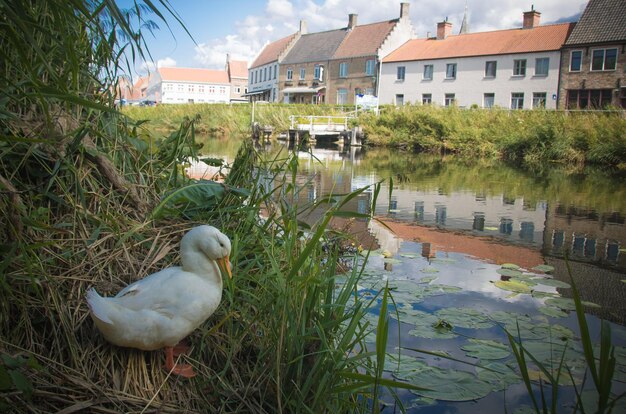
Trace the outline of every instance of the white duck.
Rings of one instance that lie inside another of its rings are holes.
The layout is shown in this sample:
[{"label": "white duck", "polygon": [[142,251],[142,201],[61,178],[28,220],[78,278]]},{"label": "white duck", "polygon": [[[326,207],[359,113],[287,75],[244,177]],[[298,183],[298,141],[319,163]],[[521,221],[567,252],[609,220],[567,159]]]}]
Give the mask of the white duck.
[{"label": "white duck", "polygon": [[127,286],[114,297],[102,297],[92,288],[87,292],[86,297],[94,322],[105,338],[110,342],[119,346],[150,350],[166,348],[166,369],[170,372],[192,378],[195,374],[191,365],[174,364],[174,347],[213,314],[221,301],[222,291],[221,271],[225,272],[232,278],[229,259],[231,244],[229,238],[212,226],[203,225],[194,228],[184,235],[181,242],[181,267],[170,267],[148,276]]}]

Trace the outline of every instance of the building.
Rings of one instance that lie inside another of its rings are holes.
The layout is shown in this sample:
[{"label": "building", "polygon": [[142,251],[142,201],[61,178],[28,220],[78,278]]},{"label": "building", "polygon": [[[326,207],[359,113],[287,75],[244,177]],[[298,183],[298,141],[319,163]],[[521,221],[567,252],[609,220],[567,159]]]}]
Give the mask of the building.
[{"label": "building", "polygon": [[561,72],[559,107],[570,109],[602,108],[608,105],[620,106],[626,109],[626,53],[626,4],[625,0],[590,0],[587,5],[578,23],[565,43],[560,64]]},{"label": "building", "polygon": [[328,88],[326,92],[331,99],[328,103],[345,104],[354,104],[356,95],[378,95],[378,77],[382,58],[387,55],[413,37],[413,29],[409,16],[409,3],[401,3],[400,17],[397,19],[358,26],[356,13],[349,15],[348,33],[330,60],[328,73],[329,81]]},{"label": "building", "polygon": [[150,78],[150,76],[143,76],[138,78],[136,82],[132,85],[131,79],[125,76],[119,76],[116,88],[116,99],[120,100],[124,104],[136,104],[146,99],[146,94]]},{"label": "building", "polygon": [[248,91],[246,95],[253,101],[261,101],[276,102],[278,99],[278,76],[279,64],[284,56],[291,48],[299,38],[301,34],[306,33],[306,23],[301,20],[299,31],[295,33],[268,44],[263,48],[250,67],[248,71]]},{"label": "building", "polygon": [[446,106],[455,104],[461,107],[478,106],[488,108],[494,106],[516,109],[545,107],[556,108],[559,82],[560,50],[574,27],[573,23],[557,24],[540,26],[540,12],[533,10],[524,13],[523,28],[487,32],[452,35],[452,24],[446,20],[437,24],[437,36],[410,40],[384,58],[381,77],[380,102],[401,105],[408,103],[435,104]]},{"label": "building", "polygon": [[244,96],[248,90],[248,76],[247,61],[232,60],[229,53],[227,55],[225,71],[226,70],[230,83],[230,103],[239,102],[247,102],[247,98]]},{"label": "building", "polygon": [[163,67],[157,69],[151,77],[147,92],[147,99],[166,104],[197,103],[229,103],[231,98],[231,87],[227,71],[193,68]]},{"label": "building", "polygon": [[348,25],[344,28],[314,33],[303,33],[279,64],[279,100],[289,103],[309,103],[354,104],[356,94],[376,94],[378,87],[378,75],[381,61],[384,56],[411,38],[413,34],[408,12],[410,4],[402,2],[399,19],[357,26],[357,14],[348,15]]}]

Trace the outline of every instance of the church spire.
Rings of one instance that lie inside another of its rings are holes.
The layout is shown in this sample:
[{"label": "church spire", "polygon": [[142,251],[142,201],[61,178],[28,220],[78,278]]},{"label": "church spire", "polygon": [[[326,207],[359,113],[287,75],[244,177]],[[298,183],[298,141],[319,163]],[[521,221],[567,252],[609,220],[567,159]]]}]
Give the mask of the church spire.
[{"label": "church spire", "polygon": [[469,28],[468,9],[467,0],[466,0],[463,20],[460,29],[459,34],[465,34],[469,33]]}]

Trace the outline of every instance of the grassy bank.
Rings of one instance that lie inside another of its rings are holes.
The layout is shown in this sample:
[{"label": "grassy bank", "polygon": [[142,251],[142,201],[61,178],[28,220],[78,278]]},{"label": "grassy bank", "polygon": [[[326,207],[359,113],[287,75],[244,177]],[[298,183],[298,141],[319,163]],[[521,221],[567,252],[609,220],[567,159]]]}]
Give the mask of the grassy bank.
[{"label": "grassy bank", "polygon": [[385,145],[395,147],[404,147],[419,151],[460,154],[469,157],[496,157],[519,163],[534,164],[545,162],[553,162],[578,165],[593,164],[626,168],[626,118],[621,110],[611,113],[600,113],[592,112],[574,113],[536,110],[526,111],[492,110],[447,108],[432,106],[407,106],[401,107],[384,107],[380,116],[366,114],[359,119],[371,145]]},{"label": "grassy bank", "polygon": [[[3,46],[0,130],[0,411],[5,412],[289,412],[357,412],[368,409],[368,398],[383,385],[400,385],[381,378],[384,361],[384,336],[379,334],[379,352],[368,352],[363,339],[374,327],[360,318],[378,298],[358,302],[353,296],[360,269],[358,262],[341,280],[336,276],[342,236],[326,229],[333,216],[351,217],[339,209],[359,192],[317,202],[330,207],[317,224],[305,233],[298,225],[296,213],[316,206],[288,204],[283,200],[298,199],[295,185],[298,157],[262,160],[249,145],[243,147],[225,183],[191,181],[182,174],[182,164],[198,154],[195,139],[198,119],[185,118],[162,139],[146,139],[146,126],[113,110],[113,90],[120,67],[119,53],[122,48],[141,56],[141,33],[131,27],[148,24],[141,19],[153,5],[125,12],[109,1],[94,9],[92,2],[35,1],[0,2],[4,27],[11,35],[1,39]],[[180,262],[178,252],[181,236],[199,222],[215,225],[231,238],[234,280],[227,281],[219,310],[189,337],[190,359],[199,375],[190,382],[166,375],[162,353],[119,348],[106,342],[91,321],[84,295],[91,286],[107,296],[150,273]],[[267,182],[274,183],[283,193],[264,192]],[[384,332],[385,318],[381,318],[377,331]],[[262,210],[266,212],[266,220],[258,218]]]}]

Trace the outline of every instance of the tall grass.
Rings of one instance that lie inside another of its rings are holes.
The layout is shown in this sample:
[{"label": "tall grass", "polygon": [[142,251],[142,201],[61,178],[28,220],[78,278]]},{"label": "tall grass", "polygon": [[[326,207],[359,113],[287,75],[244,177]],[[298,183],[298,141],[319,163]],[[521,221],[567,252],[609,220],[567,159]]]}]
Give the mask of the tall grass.
[{"label": "tall grass", "polygon": [[527,111],[512,111],[495,108],[491,110],[448,108],[427,105],[407,106],[400,107],[384,107],[380,116],[365,114],[359,118],[370,144],[409,148],[421,151],[440,153],[451,153],[474,157],[497,157],[529,165],[548,161],[575,165],[596,164],[606,166],[626,167],[626,119],[622,110],[607,113],[589,112],[561,112],[537,110]]},{"label": "tall grass", "polygon": [[[336,278],[339,250],[336,233],[327,227],[334,216],[368,219],[363,215],[344,211],[345,204],[361,192],[332,196],[318,202],[330,207],[318,224],[305,232],[299,225],[298,213],[316,205],[299,206],[285,200],[297,200],[297,156],[264,160],[249,146],[244,146],[225,183],[191,180],[183,175],[181,163],[197,155],[195,136],[198,119],[184,118],[161,140],[145,140],[142,124],[112,110],[114,82],[122,67],[121,52],[142,56],[142,31],[153,26],[145,17],[170,12],[168,2],[159,2],[160,11],[150,2],[135,4],[130,12],[121,11],[114,2],[20,1],[0,2],[0,16],[6,36],[0,38],[2,61],[0,112],[0,253],[0,411],[23,412],[147,412],[359,412],[369,410],[375,386],[409,386],[382,378],[363,337],[373,329],[360,318],[374,302],[362,303],[353,294],[363,263],[356,260],[343,282]],[[234,280],[226,282],[222,305],[213,317],[188,339],[192,347],[191,361],[200,375],[189,383],[166,375],[161,354],[118,348],[103,340],[89,318],[83,294],[92,285],[109,296],[131,282],[179,261],[177,251],[181,236],[196,223],[210,223],[221,228],[233,241]],[[265,220],[258,219],[261,210],[268,212]]]}]

